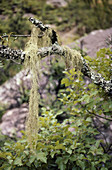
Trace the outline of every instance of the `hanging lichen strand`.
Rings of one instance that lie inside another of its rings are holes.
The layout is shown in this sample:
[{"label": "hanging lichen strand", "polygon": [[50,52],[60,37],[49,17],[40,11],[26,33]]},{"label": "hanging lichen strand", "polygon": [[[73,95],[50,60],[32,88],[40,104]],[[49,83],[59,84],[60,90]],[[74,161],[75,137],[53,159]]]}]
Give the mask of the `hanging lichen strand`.
[{"label": "hanging lichen strand", "polygon": [[78,51],[70,49],[69,47],[65,46],[63,47],[65,52],[64,51],[65,55],[64,53],[64,58],[67,70],[68,69],[75,68],[76,70],[80,70],[81,71],[83,64],[81,59],[81,55]]},{"label": "hanging lichen strand", "polygon": [[40,29],[33,27],[30,39],[29,40],[26,45],[25,50],[26,55],[25,58],[25,68],[29,68],[32,76],[32,87],[30,92],[29,105],[29,113],[26,122],[26,133],[29,145],[32,151],[33,150],[34,150],[36,146],[38,130],[39,129],[38,114],[39,97],[38,88],[38,78],[40,71],[40,59],[41,59],[40,55],[37,56],[38,49],[44,46],[48,46],[51,45],[51,41],[49,37],[50,37],[51,31],[51,29],[47,29],[44,33],[40,31]]}]

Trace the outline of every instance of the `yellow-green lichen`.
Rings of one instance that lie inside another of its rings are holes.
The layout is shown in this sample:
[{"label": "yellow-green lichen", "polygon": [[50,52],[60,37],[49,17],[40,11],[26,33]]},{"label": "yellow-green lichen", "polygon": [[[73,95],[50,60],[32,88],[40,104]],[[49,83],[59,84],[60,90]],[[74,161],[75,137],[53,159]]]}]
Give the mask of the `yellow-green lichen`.
[{"label": "yellow-green lichen", "polygon": [[64,45],[64,49],[65,53],[64,58],[66,66],[67,69],[74,68],[77,70],[81,70],[81,69],[83,65],[81,58],[81,55],[78,51],[70,49],[69,47],[65,46]]},{"label": "yellow-green lichen", "polygon": [[51,33],[51,29],[46,30],[44,33],[40,31],[40,30],[35,27],[33,27],[32,31],[31,36],[28,41],[25,48],[26,53],[25,62],[25,67],[30,69],[32,80],[32,87],[30,92],[29,107],[29,113],[26,122],[26,133],[29,145],[31,149],[34,149],[36,145],[37,139],[37,135],[39,127],[38,116],[38,112],[39,112],[38,108],[39,102],[38,83],[39,79],[38,79],[40,72],[40,61],[41,57],[38,55],[37,54],[39,48],[46,46],[50,46],[51,44],[51,38],[50,40]]},{"label": "yellow-green lichen", "polygon": [[[52,45],[51,38],[52,40],[52,31],[49,27],[45,32],[43,32],[39,29],[35,27],[33,27],[31,35],[28,42],[27,42],[25,50],[26,54],[25,61],[25,67],[27,67],[30,69],[32,80],[32,87],[30,92],[29,107],[29,112],[26,123],[26,133],[29,145],[32,150],[34,150],[36,146],[38,130],[39,130],[38,112],[39,112],[38,108],[39,104],[39,96],[38,89],[39,79],[38,79],[40,72],[40,58],[41,60],[42,56],[37,55],[38,49],[44,47],[48,47]],[[81,56],[79,52],[72,50],[68,47],[63,47],[65,52],[65,56],[64,57],[66,64],[67,68],[75,67],[76,70],[80,70],[82,66]]]}]

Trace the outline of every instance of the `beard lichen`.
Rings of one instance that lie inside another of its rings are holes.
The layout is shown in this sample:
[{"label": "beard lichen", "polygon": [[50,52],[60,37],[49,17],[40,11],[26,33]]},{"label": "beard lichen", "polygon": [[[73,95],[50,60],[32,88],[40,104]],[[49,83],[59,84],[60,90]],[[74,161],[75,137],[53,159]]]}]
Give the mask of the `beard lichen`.
[{"label": "beard lichen", "polygon": [[[38,139],[39,122],[38,117],[39,109],[39,95],[38,91],[39,85],[39,78],[41,68],[40,67],[40,58],[41,60],[42,56],[37,55],[38,49],[42,48],[43,47],[48,47],[52,45],[52,29],[47,29],[43,32],[39,29],[35,27],[33,27],[30,39],[29,40],[26,45],[25,50],[26,55],[25,58],[25,68],[29,68],[31,73],[32,81],[32,87],[30,92],[29,105],[29,113],[26,122],[26,133],[29,146],[32,151],[36,148],[37,139]],[[76,70],[81,70],[82,66],[82,62],[80,53],[76,51],[72,50],[68,47],[64,47],[65,51],[65,55],[64,58],[66,65],[67,68],[75,67]]]},{"label": "beard lichen", "polygon": [[40,74],[40,61],[41,57],[38,55],[37,54],[39,48],[46,46],[50,46],[51,44],[50,35],[51,37],[51,30],[49,29],[44,32],[44,33],[40,31],[40,30],[35,27],[33,27],[30,39],[29,40],[26,45],[25,50],[26,54],[25,61],[25,68],[27,68],[30,70],[32,79],[32,87],[30,91],[29,106],[29,113],[26,122],[26,132],[28,143],[32,151],[33,150],[34,150],[36,146],[37,140],[39,138],[37,138],[39,127],[38,115],[39,111],[38,109],[39,105],[39,96],[38,89],[39,85],[39,80],[38,78]]},{"label": "beard lichen", "polygon": [[81,58],[81,55],[78,51],[70,49],[69,47],[65,46],[64,47],[64,52],[65,50],[64,58],[66,66],[66,69],[76,68],[74,69],[78,71],[79,70],[80,71],[83,65]]}]

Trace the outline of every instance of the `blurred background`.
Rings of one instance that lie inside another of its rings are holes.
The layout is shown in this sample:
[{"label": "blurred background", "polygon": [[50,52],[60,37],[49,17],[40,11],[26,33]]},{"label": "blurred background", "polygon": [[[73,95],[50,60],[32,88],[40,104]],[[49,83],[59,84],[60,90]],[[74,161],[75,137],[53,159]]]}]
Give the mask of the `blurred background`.
[{"label": "blurred background", "polygon": [[[49,25],[59,33],[62,44],[66,44],[67,45],[71,44],[82,37],[88,34],[94,30],[109,29],[112,27],[112,0],[0,0],[0,45],[7,45],[12,48],[19,49],[24,49],[27,38],[14,38],[10,37],[11,34],[22,35],[29,35],[31,32],[31,24],[28,20],[29,17],[33,17],[41,21],[45,24]],[[3,67],[0,70],[0,82],[1,88],[0,93],[0,122],[4,121],[5,118],[1,119],[7,109],[12,110],[12,115],[17,112],[23,113],[24,108],[26,108],[28,108],[29,91],[31,86],[29,80],[30,79],[26,80],[24,71],[19,74],[16,74],[22,70],[22,66],[17,64],[12,61],[7,61],[2,58]],[[50,106],[59,109],[61,104],[56,100],[60,90],[64,89],[60,82],[63,77],[64,63],[58,59],[53,63],[44,59],[43,63],[46,62],[49,67],[43,66],[43,72],[42,83],[40,82],[41,87],[40,92],[41,98],[40,107],[45,106]],[[8,82],[8,84],[4,84],[7,80],[16,75],[16,77]],[[10,39],[2,38],[3,35],[8,35]],[[74,47],[80,51],[79,45]],[[16,84],[13,89],[12,84]],[[97,35],[101,35],[99,31]],[[8,135],[8,132],[3,132]],[[92,42],[90,43],[92,47]],[[12,91],[9,90],[12,88]],[[3,126],[6,127],[6,124]]]}]

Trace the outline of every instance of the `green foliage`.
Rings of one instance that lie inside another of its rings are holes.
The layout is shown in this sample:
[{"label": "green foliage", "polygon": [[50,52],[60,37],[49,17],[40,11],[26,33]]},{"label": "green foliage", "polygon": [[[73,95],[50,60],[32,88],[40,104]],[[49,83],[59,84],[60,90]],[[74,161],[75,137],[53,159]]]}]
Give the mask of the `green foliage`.
[{"label": "green foliage", "polygon": [[[42,109],[42,113],[39,119],[40,126],[39,133],[37,133],[37,141],[36,148],[32,153],[29,145],[24,134],[23,136],[24,137],[16,142],[6,142],[1,149],[0,154],[0,163],[1,169],[12,169],[26,169],[33,169],[46,170],[48,169],[53,170],[57,169],[64,170],[78,170],[82,169],[85,170],[94,169],[92,170],[101,169],[112,169],[111,160],[112,158],[106,143],[105,144],[105,139],[96,140],[96,136],[100,134],[100,129],[94,125],[94,117],[98,118],[97,117],[101,115],[105,115],[104,118],[111,117],[112,104],[111,103],[110,97],[106,96],[98,87],[91,83],[87,86],[83,79],[83,77],[80,72],[77,72],[73,69],[69,71],[65,71],[66,77],[62,80],[62,84],[66,86],[65,92],[61,93],[60,102],[62,102],[64,107],[64,112],[66,112],[70,116],[61,123],[57,122],[57,116],[59,116],[63,111],[47,110],[44,108]],[[105,74],[109,76],[108,69],[105,69]],[[99,66],[103,74],[102,62]],[[105,50],[100,50],[102,55],[102,51],[105,55]],[[90,61],[90,57],[86,57],[87,60]],[[94,61],[89,62],[93,64]],[[108,54],[110,55],[110,51]]]},{"label": "green foliage", "polygon": [[102,48],[104,49],[100,49],[97,53],[97,55],[96,59],[92,59],[94,60],[89,62],[91,62],[91,66],[92,66],[94,70],[98,71],[98,73],[100,73],[106,80],[110,80],[111,78],[111,71],[110,71],[112,66],[112,62],[111,58],[112,56],[112,52],[110,48]]},{"label": "green foliage", "polygon": [[[24,135],[22,139],[21,139],[16,142],[11,142],[13,143],[7,142],[5,143],[0,152],[0,163],[1,169],[25,169],[23,168],[29,169],[29,168],[42,170],[40,169],[46,169],[44,170],[50,169],[52,170],[57,168],[61,170],[82,169],[93,168],[95,169],[100,168],[107,164],[108,160],[111,159],[109,155],[103,153],[103,149],[100,146],[100,141],[96,141],[93,134],[96,134],[96,130],[93,129],[90,124],[92,119],[88,118],[84,119],[84,118],[79,119],[79,115],[78,117],[71,117],[70,119],[66,120],[61,124],[57,122],[56,115],[54,116],[53,112],[52,111],[48,111],[45,109],[43,109],[43,113],[41,118],[40,116],[40,132],[37,137],[38,138],[36,148],[37,149],[33,152],[30,151],[28,144]],[[75,129],[71,132],[70,128],[74,128]]]}]

